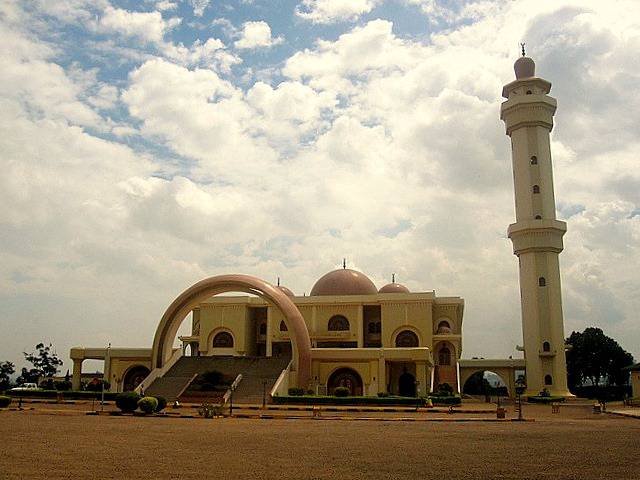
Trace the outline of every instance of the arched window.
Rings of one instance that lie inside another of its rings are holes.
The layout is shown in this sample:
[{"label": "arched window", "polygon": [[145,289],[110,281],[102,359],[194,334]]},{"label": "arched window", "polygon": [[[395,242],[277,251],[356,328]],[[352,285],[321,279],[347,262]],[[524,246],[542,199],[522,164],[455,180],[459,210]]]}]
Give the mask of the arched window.
[{"label": "arched window", "polygon": [[546,341],[543,344],[543,351],[546,352],[550,352],[550,343]]},{"label": "arched window", "polygon": [[233,338],[231,334],[227,332],[220,332],[214,336],[212,347],[215,348],[231,348],[234,346],[234,342]]},{"label": "arched window", "polygon": [[281,332],[285,332],[289,330],[288,329],[286,324],[283,319],[280,323],[279,328],[279,329]]},{"label": "arched window", "polygon": [[546,279],[543,277],[539,277],[538,282],[539,286],[542,287],[546,286]]},{"label": "arched window", "polygon": [[266,335],[267,327],[266,323],[261,323],[259,327],[259,334],[262,335]]},{"label": "arched window", "polygon": [[329,319],[328,324],[328,331],[347,331],[350,327],[349,322],[345,316],[339,315],[335,315]]},{"label": "arched window", "polygon": [[546,376],[545,374],[544,381],[545,385],[552,385],[553,383],[552,376],[548,374]]},{"label": "arched window", "polygon": [[403,348],[419,347],[419,340],[416,334],[409,330],[405,330],[401,332],[396,336],[395,343],[396,347]]},{"label": "arched window", "polygon": [[439,334],[448,334],[452,333],[452,331],[450,325],[448,321],[443,321],[439,322],[438,327],[436,333]]},{"label": "arched window", "polygon": [[526,95],[531,95],[532,93],[532,91],[531,90],[527,90],[526,93]]},{"label": "arched window", "polygon": [[534,194],[538,194],[540,193],[540,189],[539,185],[533,185],[533,188],[532,189]]},{"label": "arched window", "polygon": [[538,163],[538,161],[537,156],[531,156],[530,161],[531,159],[531,165],[537,165]]},{"label": "arched window", "polygon": [[438,364],[441,365],[450,365],[451,363],[451,353],[448,347],[445,346],[440,349],[438,355]]},{"label": "arched window", "polygon": [[535,219],[539,220],[543,218],[542,217],[541,215],[537,215],[536,214]]}]

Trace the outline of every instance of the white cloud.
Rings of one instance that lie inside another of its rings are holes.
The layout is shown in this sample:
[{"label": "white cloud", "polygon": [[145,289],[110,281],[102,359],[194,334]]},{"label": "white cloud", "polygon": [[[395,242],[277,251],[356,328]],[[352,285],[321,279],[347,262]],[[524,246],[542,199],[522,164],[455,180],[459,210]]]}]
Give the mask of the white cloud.
[{"label": "white cloud", "polygon": [[[635,313],[640,309],[637,273],[628,266],[640,262],[640,176],[636,174],[638,149],[637,57],[640,22],[634,2],[615,2],[614,7],[594,2],[525,0],[521,2],[452,3],[446,31],[435,28],[428,39],[405,36],[387,20],[374,20],[289,55],[279,76],[278,64],[265,62],[274,79],[247,84],[232,66],[241,61],[215,37],[185,45],[173,43],[157,17],[144,17],[153,27],[141,43],[136,29],[112,26],[95,38],[86,31],[88,52],[97,65],[108,60],[129,75],[114,80],[100,70],[56,61],[69,55],[66,44],[47,34],[47,43],[37,36],[41,25],[15,3],[1,4],[3,41],[0,102],[0,165],[5,173],[0,180],[0,322],[10,325],[0,350],[17,356],[35,340],[48,335],[62,352],[73,343],[146,346],[162,311],[178,291],[206,275],[242,271],[273,280],[278,274],[296,293],[308,292],[315,280],[345,257],[382,286],[393,271],[412,289],[465,297],[465,355],[505,356],[521,341],[517,265],[504,230],[514,217],[509,142],[498,116],[501,86],[513,78],[511,65],[524,38],[541,74],[552,82],[559,105],[552,141],[558,209],[570,224],[561,258],[567,331],[598,324],[636,354],[640,339]],[[78,12],[44,5],[63,22],[82,22],[95,16],[87,2],[77,2]],[[112,133],[102,140],[88,132]],[[13,319],[29,317],[28,325]]]},{"label": "white cloud", "polygon": [[97,31],[105,33],[114,32],[129,37],[135,37],[141,40],[151,43],[162,43],[165,33],[180,24],[180,19],[174,17],[167,20],[163,19],[161,13],[157,11],[149,12],[136,12],[108,6],[104,10],[103,15],[94,23],[94,27]]},{"label": "white cloud", "polygon": [[178,4],[175,2],[167,0],[161,0],[156,3],[155,7],[160,11],[168,11],[175,10],[178,8]]},{"label": "white cloud", "polygon": [[210,2],[210,0],[190,0],[190,2],[193,8],[193,12],[195,16],[199,16],[199,17],[203,16],[205,9],[209,6]]},{"label": "white cloud", "polygon": [[283,42],[283,37],[272,37],[272,33],[269,24],[263,21],[250,21],[243,24],[239,39],[234,44],[237,49],[247,49],[268,48],[279,44]]},{"label": "white cloud", "polygon": [[362,15],[370,12],[383,1],[381,0],[303,0],[296,8],[295,13],[299,17],[317,24],[327,24],[346,21],[352,21],[356,20]]}]

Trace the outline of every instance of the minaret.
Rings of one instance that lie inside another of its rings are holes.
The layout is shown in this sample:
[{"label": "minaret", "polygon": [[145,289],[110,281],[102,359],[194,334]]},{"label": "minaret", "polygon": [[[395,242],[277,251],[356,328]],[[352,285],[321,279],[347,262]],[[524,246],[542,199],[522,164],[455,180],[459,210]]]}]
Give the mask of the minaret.
[{"label": "minaret", "polygon": [[521,307],[528,395],[536,395],[546,387],[552,395],[568,396],[563,319],[558,255],[563,249],[563,236],[566,231],[566,223],[556,219],[552,166],[549,136],[553,126],[553,116],[556,110],[556,100],[549,95],[551,83],[535,76],[535,62],[526,56],[522,56],[514,64],[516,80],[504,86],[502,94],[507,100],[501,105],[501,119],[505,122],[507,135],[511,137],[515,200],[516,222],[508,227],[508,235],[513,243],[514,253],[519,260]]}]

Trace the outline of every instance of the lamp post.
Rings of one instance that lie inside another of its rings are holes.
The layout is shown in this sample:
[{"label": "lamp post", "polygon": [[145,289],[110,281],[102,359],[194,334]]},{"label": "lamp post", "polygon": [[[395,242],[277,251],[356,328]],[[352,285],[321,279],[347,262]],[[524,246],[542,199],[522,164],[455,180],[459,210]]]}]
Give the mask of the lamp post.
[{"label": "lamp post", "polygon": [[[101,412],[105,411],[104,410],[104,393],[105,385],[105,374],[107,370],[106,365],[105,366],[101,383]],[[109,343],[107,349],[106,361],[110,363],[110,353],[111,343]]]},{"label": "lamp post", "polygon": [[263,393],[262,404],[262,408],[265,409],[266,407],[266,394],[267,380],[263,381]]}]

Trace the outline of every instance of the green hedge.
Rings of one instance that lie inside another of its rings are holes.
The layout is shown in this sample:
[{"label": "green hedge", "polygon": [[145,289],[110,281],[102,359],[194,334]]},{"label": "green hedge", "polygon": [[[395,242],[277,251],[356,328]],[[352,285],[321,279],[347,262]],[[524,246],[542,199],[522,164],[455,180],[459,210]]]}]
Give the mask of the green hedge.
[{"label": "green hedge", "polygon": [[[425,398],[397,397],[392,396],[380,397],[367,397],[363,396],[351,397],[317,396],[306,395],[304,396],[273,396],[273,403],[278,404],[317,405],[327,405],[360,406],[368,405],[379,406],[408,406],[415,407],[416,405],[425,406]],[[432,401],[434,405],[459,405],[461,401],[460,397],[433,397]]]},{"label": "green hedge", "polygon": [[529,396],[526,400],[530,403],[543,403],[543,404],[559,402],[564,402],[565,398],[564,397],[556,396]]},{"label": "green hedge", "polygon": [[5,408],[9,406],[11,404],[12,398],[7,396],[0,396],[0,408]]},{"label": "green hedge", "polygon": [[461,397],[457,396],[430,396],[431,401],[434,406],[450,406],[461,405]]},{"label": "green hedge", "polygon": [[[27,398],[57,399],[59,394],[64,400],[101,399],[102,397],[102,392],[78,391],[68,391],[46,390],[26,390],[21,392],[7,391],[6,394],[18,399],[18,397]],[[104,400],[114,400],[118,394],[113,392],[104,392]]]}]

